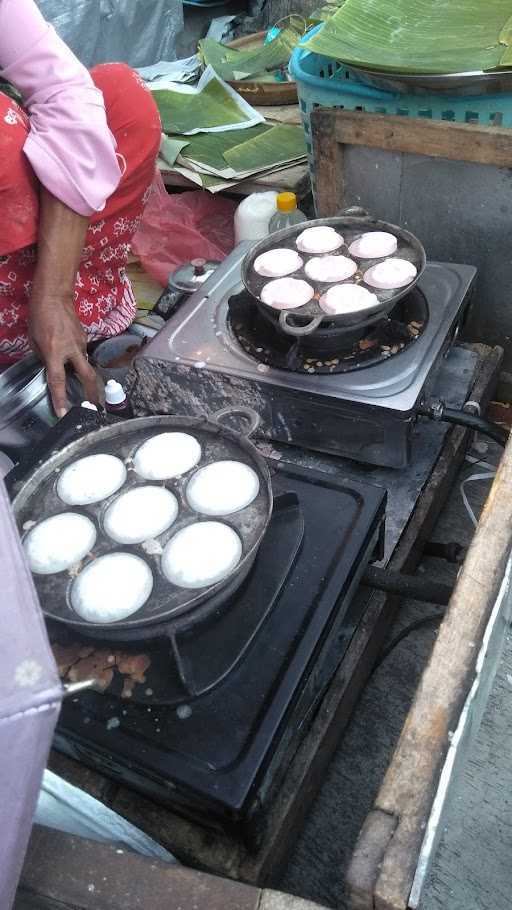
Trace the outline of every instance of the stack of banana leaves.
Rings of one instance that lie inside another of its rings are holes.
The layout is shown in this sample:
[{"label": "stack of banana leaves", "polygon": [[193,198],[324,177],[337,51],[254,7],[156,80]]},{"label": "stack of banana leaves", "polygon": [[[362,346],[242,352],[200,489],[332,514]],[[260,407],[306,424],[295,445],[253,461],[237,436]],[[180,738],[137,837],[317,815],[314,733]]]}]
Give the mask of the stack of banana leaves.
[{"label": "stack of banana leaves", "polygon": [[[512,68],[512,0],[403,0],[344,0],[334,12],[320,17],[326,19],[325,24],[304,43],[308,50],[341,61],[350,66],[393,74],[416,75],[441,75],[499,71]],[[333,6],[332,0],[328,0],[327,10]]]},{"label": "stack of banana leaves", "polygon": [[[164,89],[154,90],[153,94],[160,112],[164,134],[160,153],[167,167],[186,177],[197,185],[214,193],[228,188],[246,179],[271,173],[293,164],[305,162],[307,151],[302,126],[269,122],[225,81],[231,74],[227,67],[232,66],[237,74],[242,72],[231,58],[230,62],[221,60],[221,53],[214,50],[212,57],[203,57],[206,67],[196,87],[174,84]],[[269,66],[283,57],[276,47],[271,53],[265,50],[264,58]],[[244,73],[257,64],[250,63],[250,55],[244,55]],[[222,56],[229,49],[219,45],[222,49]],[[267,48],[273,48],[274,41]]]}]

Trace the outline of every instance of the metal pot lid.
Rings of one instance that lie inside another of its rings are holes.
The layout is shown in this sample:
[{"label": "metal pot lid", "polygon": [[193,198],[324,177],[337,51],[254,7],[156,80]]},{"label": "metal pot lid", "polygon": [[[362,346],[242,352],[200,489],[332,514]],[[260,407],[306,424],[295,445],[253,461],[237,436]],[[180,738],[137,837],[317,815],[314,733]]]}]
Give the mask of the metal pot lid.
[{"label": "metal pot lid", "polygon": [[169,281],[169,286],[174,289],[189,293],[195,292],[210,276],[221,263],[218,261],[208,260],[201,258],[197,258],[177,268],[171,275]]},{"label": "metal pot lid", "polygon": [[22,410],[31,406],[45,395],[47,391],[47,383],[44,365],[33,354],[29,354],[21,360],[11,365],[0,374],[0,424],[6,423]]}]

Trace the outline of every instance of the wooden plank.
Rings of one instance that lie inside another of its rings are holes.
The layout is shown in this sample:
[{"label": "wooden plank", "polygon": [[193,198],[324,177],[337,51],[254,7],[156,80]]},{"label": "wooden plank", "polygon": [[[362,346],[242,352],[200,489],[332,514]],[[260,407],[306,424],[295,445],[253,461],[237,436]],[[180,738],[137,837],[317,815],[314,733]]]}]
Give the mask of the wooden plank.
[{"label": "wooden plank", "polygon": [[125,910],[154,907],[165,908],[194,908],[198,910],[258,910],[262,895],[259,889],[137,854],[110,844],[100,843],[35,826],[33,830],[22,873],[20,884],[21,891],[39,899],[38,907],[55,904],[63,910]]},{"label": "wooden plank", "polygon": [[[297,753],[268,814],[266,831],[261,848],[252,853],[227,835],[201,828],[123,786],[109,792],[109,805],[175,853],[184,862],[259,886],[273,883],[281,870],[322,780],[333,753],[339,742],[399,606],[399,601],[380,594],[372,594],[363,620],[352,640],[342,667],[332,680],[309,731]],[[412,571],[418,563],[424,543],[429,537],[465,454],[469,434],[460,427],[450,430],[433,472],[390,563],[393,571]],[[502,356],[501,348],[491,350],[484,346],[470,346],[479,356],[480,367],[471,394],[472,399],[480,401],[484,411],[495,387]],[[82,766],[59,755],[56,770],[73,783],[82,787]],[[381,824],[381,839],[368,845],[373,862],[367,862],[365,870],[377,880],[375,849],[384,856],[389,837],[384,837]],[[85,777],[85,789],[90,788],[89,778]],[[368,892],[368,878],[362,894]]]},{"label": "wooden plank", "polygon": [[[439,775],[449,743],[449,734],[456,726],[459,714],[473,680],[478,649],[498,592],[512,543],[512,443],[509,441],[432,653],[404,727],[393,759],[371,813],[361,834],[347,878],[353,897],[353,910],[406,910],[425,827],[435,794]],[[382,826],[382,815],[394,821],[387,829]]]},{"label": "wooden plank", "polygon": [[331,110],[318,110],[311,113],[311,123],[314,153],[314,184],[316,208],[318,217],[323,218],[333,217],[343,208],[344,190],[343,145],[336,140],[336,120]]},{"label": "wooden plank", "polygon": [[499,167],[512,167],[512,130],[503,128],[426,119],[376,114],[344,110],[331,113],[335,123],[335,136],[338,143],[345,145],[354,145],[446,159],[493,165]]},{"label": "wooden plank", "polygon": [[302,125],[302,119],[298,103],[293,105],[267,106],[258,105],[254,107],[266,120],[283,124],[298,125]]}]

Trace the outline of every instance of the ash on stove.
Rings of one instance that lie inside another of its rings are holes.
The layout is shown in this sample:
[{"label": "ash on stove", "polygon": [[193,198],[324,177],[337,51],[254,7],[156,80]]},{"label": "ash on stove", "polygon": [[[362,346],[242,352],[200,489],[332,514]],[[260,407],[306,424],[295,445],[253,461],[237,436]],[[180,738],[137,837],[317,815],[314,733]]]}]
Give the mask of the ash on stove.
[{"label": "ash on stove", "polygon": [[400,353],[416,341],[423,333],[427,325],[429,313],[427,300],[419,289],[415,288],[409,295],[401,300],[389,315],[375,322],[340,328],[336,323],[326,321],[320,329],[310,335],[297,338],[285,334],[279,327],[276,314],[276,321],[260,310],[250,294],[245,291],[231,297],[228,303],[228,319],[230,330],[245,352],[259,362],[268,366],[299,373],[320,374],[343,373],[368,367],[382,362]]}]

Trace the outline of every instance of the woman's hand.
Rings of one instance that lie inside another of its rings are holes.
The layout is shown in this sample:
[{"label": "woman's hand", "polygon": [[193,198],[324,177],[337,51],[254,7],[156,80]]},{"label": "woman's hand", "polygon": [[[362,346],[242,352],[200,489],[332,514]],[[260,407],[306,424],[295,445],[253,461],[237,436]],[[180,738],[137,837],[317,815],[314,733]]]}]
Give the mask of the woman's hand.
[{"label": "woman's hand", "polygon": [[65,415],[69,406],[66,393],[66,364],[70,364],[74,369],[82,384],[86,399],[97,403],[98,397],[97,375],[87,361],[86,336],[76,315],[72,301],[49,296],[45,297],[33,292],[29,310],[29,336],[32,347],[46,365],[49,390],[54,410],[58,418]]},{"label": "woman's hand", "polygon": [[75,283],[88,225],[88,219],[74,212],[54,197],[45,189],[41,187],[40,213],[38,239],[38,258],[30,300],[28,325],[31,344],[46,365],[50,395],[57,416],[62,417],[68,409],[65,368],[68,363],[74,368],[83,385],[85,396],[96,404],[99,399],[99,391],[95,372],[88,362],[86,348],[86,337],[74,309],[74,295]]}]

